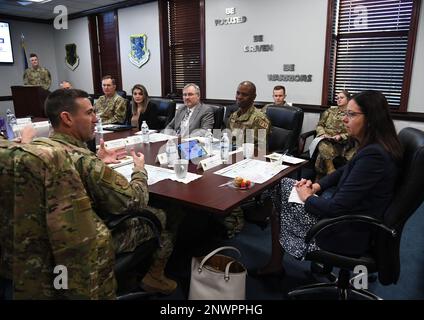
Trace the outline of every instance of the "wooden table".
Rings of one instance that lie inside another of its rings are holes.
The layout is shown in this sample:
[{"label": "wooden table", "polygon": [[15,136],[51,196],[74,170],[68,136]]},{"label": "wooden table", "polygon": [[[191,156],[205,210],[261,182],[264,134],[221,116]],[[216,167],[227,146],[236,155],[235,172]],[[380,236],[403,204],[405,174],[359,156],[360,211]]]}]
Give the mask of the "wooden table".
[{"label": "wooden table", "polygon": [[[307,163],[307,161],[297,165],[292,165],[264,183],[260,184],[256,183],[251,189],[245,190],[234,189],[227,186],[221,187],[218,186],[230,180],[230,178],[215,174],[216,171],[229,165],[224,164],[204,172],[195,165],[190,162],[189,167],[189,172],[202,175],[202,177],[187,184],[182,183],[166,179],[149,186],[150,195],[156,199],[167,201],[175,202],[199,209],[204,210],[218,214],[227,214],[242,203],[242,202],[259,194],[278,183],[282,178],[299,169]],[[159,148],[164,145],[166,141],[153,143],[143,145],[141,150],[145,157],[146,164],[153,165],[159,165],[155,161]],[[104,135],[105,141],[127,137],[134,134],[137,130],[116,132]]]}]

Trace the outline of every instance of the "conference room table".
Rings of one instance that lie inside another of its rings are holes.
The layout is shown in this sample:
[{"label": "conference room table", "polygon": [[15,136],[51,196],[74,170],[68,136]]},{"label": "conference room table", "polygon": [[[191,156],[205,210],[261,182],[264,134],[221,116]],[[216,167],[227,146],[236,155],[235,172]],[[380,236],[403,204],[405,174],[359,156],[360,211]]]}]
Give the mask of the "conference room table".
[{"label": "conference room table", "polygon": [[[298,170],[308,162],[306,161],[296,165],[292,165],[275,175],[270,179],[263,183],[255,183],[250,189],[244,190],[237,189],[221,185],[233,179],[213,173],[231,164],[223,164],[203,172],[204,171],[195,164],[190,161],[188,171],[201,175],[202,177],[186,184],[168,179],[157,182],[149,186],[150,197],[156,200],[173,202],[220,215],[225,215],[229,213],[243,202],[260,194],[275,185],[284,177]],[[144,155],[146,164],[160,166],[156,159],[159,150],[167,141],[142,144],[141,151]],[[117,132],[104,134],[104,140],[107,141],[124,138],[134,135],[138,130],[135,129]],[[233,155],[233,164],[237,157]],[[255,158],[259,160],[265,159],[262,155],[262,159]]]}]

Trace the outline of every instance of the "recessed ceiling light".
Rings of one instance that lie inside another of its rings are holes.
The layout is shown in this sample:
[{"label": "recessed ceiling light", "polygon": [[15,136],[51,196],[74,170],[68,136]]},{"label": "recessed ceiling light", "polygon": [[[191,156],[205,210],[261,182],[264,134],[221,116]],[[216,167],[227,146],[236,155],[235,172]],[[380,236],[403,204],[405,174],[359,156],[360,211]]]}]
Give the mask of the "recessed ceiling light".
[{"label": "recessed ceiling light", "polygon": [[50,0],[26,0],[26,1],[38,3],[44,3],[52,1]]}]

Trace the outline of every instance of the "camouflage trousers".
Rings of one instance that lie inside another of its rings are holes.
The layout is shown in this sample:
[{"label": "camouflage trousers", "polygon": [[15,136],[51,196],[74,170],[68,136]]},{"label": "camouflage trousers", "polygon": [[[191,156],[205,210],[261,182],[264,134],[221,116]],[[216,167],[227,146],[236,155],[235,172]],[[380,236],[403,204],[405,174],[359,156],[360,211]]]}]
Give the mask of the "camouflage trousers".
[{"label": "camouflage trousers", "polygon": [[244,216],[243,211],[241,207],[237,207],[229,215],[224,218],[224,224],[226,228],[227,232],[227,237],[229,238],[233,238],[237,233],[241,232],[242,229],[244,225]]},{"label": "camouflage trousers", "polygon": [[[156,237],[155,232],[149,224],[143,220],[136,217],[125,220],[117,229],[112,232],[113,243],[115,249],[115,253],[133,252],[137,247],[151,239]],[[174,236],[166,229],[166,214],[163,210],[150,207],[147,209],[152,212],[159,220],[162,226],[162,231],[160,237],[161,245],[155,253],[154,258],[167,260],[171,254],[173,249],[173,240]]]},{"label": "camouflage trousers", "polygon": [[325,162],[327,160],[333,161],[335,158],[340,157],[345,159],[348,161],[353,157],[356,152],[357,148],[355,144],[349,141],[338,142],[325,139],[320,142],[318,146],[318,155],[315,164],[315,169],[317,174],[321,176],[327,175],[327,170]]}]

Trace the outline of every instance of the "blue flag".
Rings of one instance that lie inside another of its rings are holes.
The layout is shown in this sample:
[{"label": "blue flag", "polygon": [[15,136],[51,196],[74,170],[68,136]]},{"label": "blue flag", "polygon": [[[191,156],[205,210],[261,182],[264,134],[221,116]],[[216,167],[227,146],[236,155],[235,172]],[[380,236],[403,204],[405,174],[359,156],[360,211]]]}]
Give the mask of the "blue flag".
[{"label": "blue flag", "polygon": [[28,62],[26,54],[25,44],[25,40],[23,32],[21,35],[21,44],[23,56],[24,62],[24,69],[25,71],[28,67]]}]

